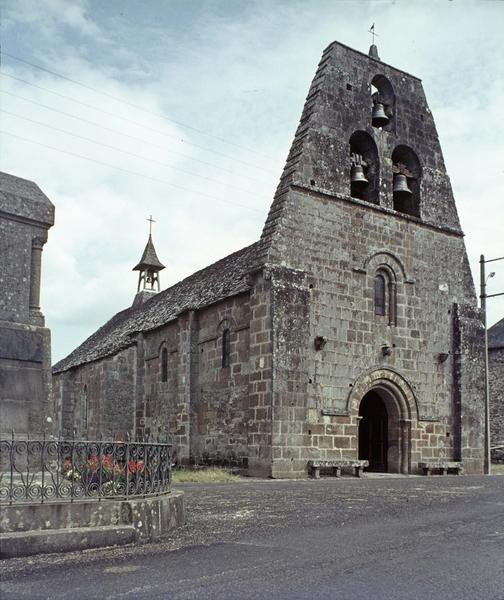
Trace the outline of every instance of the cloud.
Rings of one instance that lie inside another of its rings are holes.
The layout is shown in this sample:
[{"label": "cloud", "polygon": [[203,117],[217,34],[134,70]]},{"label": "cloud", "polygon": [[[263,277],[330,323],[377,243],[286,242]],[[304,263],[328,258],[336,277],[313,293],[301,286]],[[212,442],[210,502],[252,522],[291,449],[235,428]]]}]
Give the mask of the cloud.
[{"label": "cloud", "polygon": [[[0,77],[0,90],[32,101],[0,93],[1,109],[50,126],[46,127],[0,112],[1,129],[38,142],[43,146],[2,135],[2,169],[36,181],[56,205],[56,221],[44,253],[44,283],[42,305],[53,334],[53,360],[57,361],[134,298],[137,274],[132,272],[146,242],[148,214],[155,215],[154,238],[159,257],[167,267],[160,275],[164,287],[259,238],[321,51],[334,39],[366,52],[369,40],[365,30],[373,21],[380,36],[377,41],[382,60],[421,77],[434,115],[476,279],[479,254],[501,256],[503,177],[501,158],[504,48],[500,37],[499,3],[431,3],[428,11],[424,2],[313,2],[283,1],[179,3],[70,2],[46,0],[39,2],[7,2],[3,49],[104,92],[107,96],[4,57],[3,72],[56,92],[59,96],[7,77]],[[498,298],[489,303],[489,323],[504,314],[504,303]],[[490,282],[492,291],[504,290],[504,265]]]},{"label": "cloud", "polygon": [[87,14],[90,3],[86,0],[56,0],[11,0],[6,2],[5,8],[6,12],[5,17],[7,25],[18,24],[36,27],[38,33],[49,36],[59,31],[60,27],[67,27],[87,36],[93,36],[99,33],[100,29],[94,21]]}]

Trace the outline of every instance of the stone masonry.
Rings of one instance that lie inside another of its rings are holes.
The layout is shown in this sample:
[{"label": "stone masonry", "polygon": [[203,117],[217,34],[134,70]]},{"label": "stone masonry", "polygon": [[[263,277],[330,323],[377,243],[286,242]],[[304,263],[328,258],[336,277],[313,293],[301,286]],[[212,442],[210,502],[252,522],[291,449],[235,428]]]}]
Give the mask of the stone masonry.
[{"label": "stone masonry", "polygon": [[44,326],[44,318],[40,309],[41,257],[48,230],[54,224],[54,206],[35,183],[4,173],[0,173],[0,432],[9,432],[13,430],[18,433],[52,431],[52,427],[46,419],[55,417],[50,397],[51,373],[50,331]]},{"label": "stone masonry", "polygon": [[369,56],[335,42],[324,51],[309,92],[296,134],[260,240],[117,315],[53,369],[64,430],[80,428],[79,415],[86,414],[88,437],[110,427],[138,435],[163,432],[173,439],[179,460],[238,461],[247,465],[250,474],[284,477],[306,476],[309,459],[369,458],[371,470],[419,473],[418,462],[435,459],[463,461],[466,472],[482,472],[484,432],[484,334],[458,217],[435,126],[419,79],[381,62],[375,47]]},{"label": "stone masonry", "polygon": [[491,326],[488,331],[489,382],[490,408],[491,444],[495,445],[499,444],[504,446],[504,318]]}]

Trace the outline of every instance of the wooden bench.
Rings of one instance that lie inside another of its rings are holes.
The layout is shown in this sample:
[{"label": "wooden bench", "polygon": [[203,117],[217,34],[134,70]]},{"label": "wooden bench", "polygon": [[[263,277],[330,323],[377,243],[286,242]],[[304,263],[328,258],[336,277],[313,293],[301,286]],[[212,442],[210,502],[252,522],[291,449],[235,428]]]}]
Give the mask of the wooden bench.
[{"label": "wooden bench", "polygon": [[419,468],[423,470],[423,474],[427,476],[431,475],[433,470],[440,471],[442,475],[446,475],[449,471],[453,471],[457,475],[462,473],[463,469],[463,463],[456,461],[433,460],[431,461],[419,462]]},{"label": "wooden bench", "polygon": [[333,475],[336,477],[340,477],[342,468],[354,468],[354,474],[357,478],[361,476],[362,469],[369,466],[369,462],[365,460],[335,459],[336,460],[312,460],[308,461],[308,468],[309,472],[313,478],[318,479],[320,478],[320,469],[332,469]]}]

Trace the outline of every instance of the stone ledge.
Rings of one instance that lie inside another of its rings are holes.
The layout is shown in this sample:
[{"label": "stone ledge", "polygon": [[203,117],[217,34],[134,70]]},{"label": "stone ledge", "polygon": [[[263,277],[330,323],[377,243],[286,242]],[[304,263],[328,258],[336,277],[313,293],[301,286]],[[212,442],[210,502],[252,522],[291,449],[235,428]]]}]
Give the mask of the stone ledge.
[{"label": "stone ledge", "polygon": [[154,540],[185,523],[183,492],[175,491],[154,497],[122,499],[104,499],[100,501],[62,502],[57,503],[5,505],[0,507],[0,557],[27,556],[32,554],[58,552],[138,542],[146,542]]},{"label": "stone ledge", "polygon": [[13,532],[0,535],[0,558],[8,558],[28,556],[43,553],[53,553],[68,552],[78,550],[130,544],[137,540],[137,531],[133,525],[119,525],[115,526],[87,527],[72,529],[45,530],[22,532]]}]

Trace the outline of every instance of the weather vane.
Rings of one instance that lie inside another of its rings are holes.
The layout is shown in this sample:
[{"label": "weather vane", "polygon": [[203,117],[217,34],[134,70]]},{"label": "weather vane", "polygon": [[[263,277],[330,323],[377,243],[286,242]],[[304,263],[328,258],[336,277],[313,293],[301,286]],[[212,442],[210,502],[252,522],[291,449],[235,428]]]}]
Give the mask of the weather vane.
[{"label": "weather vane", "polygon": [[378,37],[379,37],[379,35],[375,33],[375,23],[373,23],[369,30],[369,31],[372,35],[372,43],[374,46],[375,42],[375,36]]},{"label": "weather vane", "polygon": [[155,223],[156,221],[152,219],[152,215],[150,215],[150,217],[146,220],[149,221],[149,235],[151,235],[152,231],[152,223]]}]

